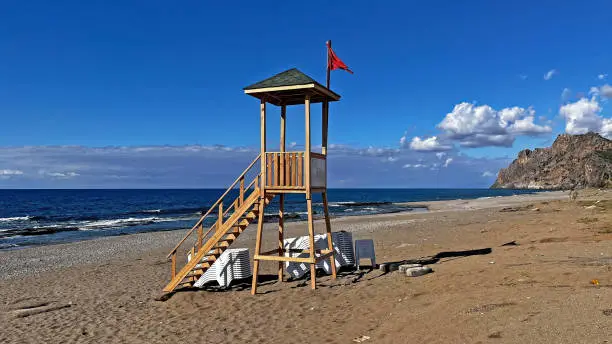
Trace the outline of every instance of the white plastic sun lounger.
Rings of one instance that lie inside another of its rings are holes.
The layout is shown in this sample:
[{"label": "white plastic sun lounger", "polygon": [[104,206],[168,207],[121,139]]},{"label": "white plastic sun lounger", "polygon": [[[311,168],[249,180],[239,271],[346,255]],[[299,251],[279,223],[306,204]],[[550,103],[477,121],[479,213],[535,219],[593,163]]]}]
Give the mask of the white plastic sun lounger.
[{"label": "white plastic sun lounger", "polygon": [[225,288],[229,287],[232,281],[236,279],[242,279],[252,277],[252,271],[250,262],[249,251],[247,248],[239,248],[237,249],[227,249],[195,283],[194,286],[200,288],[210,281],[216,281],[221,287]]},{"label": "white plastic sun lounger", "polygon": [[[354,266],[355,262],[352,234],[348,232],[341,231],[339,232],[332,232],[332,237],[335,253],[335,262],[337,268],[349,266]],[[310,271],[310,265],[305,263],[285,262],[285,269],[289,275],[295,278],[300,278]],[[284,240],[284,248],[287,250],[301,250],[308,249],[310,245],[308,236],[301,236],[303,237],[289,238]],[[328,249],[327,240],[327,234],[315,235],[315,249],[320,250]],[[327,274],[331,274],[331,268],[329,259],[325,259],[316,264],[317,269],[323,269]],[[286,252],[284,256],[291,257],[308,257],[309,253]]]}]

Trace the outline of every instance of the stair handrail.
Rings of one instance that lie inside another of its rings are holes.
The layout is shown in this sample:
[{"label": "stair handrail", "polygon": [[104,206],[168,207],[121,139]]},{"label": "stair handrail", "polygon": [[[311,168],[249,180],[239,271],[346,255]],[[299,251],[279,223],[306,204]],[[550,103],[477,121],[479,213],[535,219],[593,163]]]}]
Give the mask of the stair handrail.
[{"label": "stair handrail", "polygon": [[[189,230],[183,238],[169,253],[166,258],[170,258],[187,239],[203,222],[206,217],[211,213],[224,198],[236,185],[239,181],[245,177],[245,176],[260,158],[262,154],[258,154],[257,156],[232,184],[227,189],[219,198],[209,209],[205,214],[201,216],[197,223]],[[254,181],[249,184],[250,185],[244,189],[247,191],[261,173],[255,177]],[[203,237],[207,236],[215,225],[212,225]]]}]

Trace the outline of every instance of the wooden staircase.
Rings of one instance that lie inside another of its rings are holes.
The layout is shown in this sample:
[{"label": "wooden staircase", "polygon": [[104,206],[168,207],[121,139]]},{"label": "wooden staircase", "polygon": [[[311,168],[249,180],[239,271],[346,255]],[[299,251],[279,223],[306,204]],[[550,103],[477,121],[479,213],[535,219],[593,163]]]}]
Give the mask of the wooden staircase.
[{"label": "wooden staircase", "polygon": [[[259,186],[260,174],[256,175],[251,183],[245,187],[245,177],[247,173],[259,159],[259,155],[208,211],[185,236],[167,256],[172,259],[171,280],[163,290],[167,293],[183,287],[191,287],[212,265],[219,257],[246,229],[255,219],[263,220],[263,210],[274,198],[273,193],[263,196]],[[185,258],[189,252],[190,258],[180,270],[176,271],[178,249],[194,234],[195,242],[189,251],[184,252]],[[224,212],[224,198],[238,185],[239,194]],[[203,227],[204,220],[216,209],[217,211],[217,220],[204,234]]]}]

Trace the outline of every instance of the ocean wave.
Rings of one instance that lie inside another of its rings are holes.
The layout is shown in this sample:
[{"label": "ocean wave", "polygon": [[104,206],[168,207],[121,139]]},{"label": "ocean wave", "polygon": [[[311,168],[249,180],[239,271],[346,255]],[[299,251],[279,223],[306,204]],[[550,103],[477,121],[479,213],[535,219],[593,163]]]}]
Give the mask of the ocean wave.
[{"label": "ocean wave", "polygon": [[152,209],[150,210],[143,210],[140,212],[145,213],[161,213],[162,210],[160,209]]},{"label": "ocean wave", "polygon": [[136,226],[144,226],[159,223],[169,222],[190,221],[192,217],[170,217],[166,218],[154,217],[149,217],[141,218],[131,217],[127,218],[87,221],[77,221],[63,222],[52,224],[13,228],[6,228],[0,229],[0,238],[4,238],[22,236],[29,236],[49,234],[70,231],[86,231],[111,229],[117,229]]},{"label": "ocean wave", "polygon": [[392,202],[384,201],[375,202],[375,201],[362,202],[352,201],[347,201],[343,202],[333,202],[329,203],[329,206],[339,206],[360,207],[375,206],[386,205],[390,205],[394,204]]},{"label": "ocean wave", "polygon": [[5,238],[9,237],[14,238],[20,236],[30,236],[50,234],[67,231],[76,231],[80,229],[74,226],[52,225],[47,226],[35,226],[26,228],[12,229],[5,230],[0,233],[0,238]]},{"label": "ocean wave", "polygon": [[30,216],[21,216],[17,217],[12,217],[0,218],[0,222],[11,222],[24,221],[28,221],[32,219],[34,217]]},{"label": "ocean wave", "polygon": [[197,214],[201,214],[209,209],[208,207],[183,207],[185,208],[153,209],[146,209],[127,212],[122,214],[127,215],[153,214],[174,214],[178,215],[185,214],[190,214],[194,215]]},{"label": "ocean wave", "polygon": [[177,221],[177,219],[170,218],[148,217],[146,218],[131,218],[117,219],[101,220],[90,222],[83,223],[79,227],[80,230],[90,230],[112,228],[118,228],[135,226],[142,225],[147,225],[160,222],[164,222]]},{"label": "ocean wave", "polygon": [[44,221],[53,222],[82,221],[87,221],[98,220],[99,217],[91,215],[49,215],[47,216],[43,215],[37,215],[33,216],[24,216],[16,217],[0,218],[0,222],[23,222],[27,221],[36,222]]},{"label": "ocean wave", "polygon": [[0,243],[0,250],[14,248],[19,246],[19,245],[11,243]]}]

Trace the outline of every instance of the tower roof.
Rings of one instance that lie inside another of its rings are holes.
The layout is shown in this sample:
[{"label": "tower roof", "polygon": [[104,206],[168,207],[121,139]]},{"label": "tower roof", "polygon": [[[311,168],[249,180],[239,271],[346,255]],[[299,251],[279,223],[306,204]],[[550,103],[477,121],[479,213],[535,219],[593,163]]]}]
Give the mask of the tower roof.
[{"label": "tower roof", "polygon": [[295,68],[293,68],[251,85],[244,88],[245,93],[255,97],[266,101],[275,105],[288,105],[303,104],[306,96],[309,95],[312,103],[317,103],[325,100],[332,101],[336,101],[340,99],[339,95],[327,88],[323,86],[313,79]]}]

